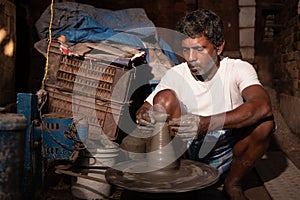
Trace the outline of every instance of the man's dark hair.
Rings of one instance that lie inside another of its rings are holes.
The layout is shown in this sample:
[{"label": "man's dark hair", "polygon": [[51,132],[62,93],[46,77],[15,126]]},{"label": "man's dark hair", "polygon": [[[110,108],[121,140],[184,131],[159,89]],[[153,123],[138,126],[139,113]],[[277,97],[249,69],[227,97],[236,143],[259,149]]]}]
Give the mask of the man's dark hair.
[{"label": "man's dark hair", "polygon": [[206,9],[200,9],[196,10],[189,13],[178,22],[177,27],[178,31],[189,37],[194,38],[198,36],[204,36],[213,44],[215,48],[219,47],[224,40],[224,29],[222,20],[218,15],[211,11]]}]

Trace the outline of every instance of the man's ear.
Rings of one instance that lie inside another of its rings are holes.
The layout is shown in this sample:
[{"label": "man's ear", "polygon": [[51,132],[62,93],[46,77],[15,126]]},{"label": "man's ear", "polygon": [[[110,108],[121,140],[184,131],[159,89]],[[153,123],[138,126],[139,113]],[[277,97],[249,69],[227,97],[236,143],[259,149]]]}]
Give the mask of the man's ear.
[{"label": "man's ear", "polygon": [[225,41],[223,41],[219,46],[218,48],[217,46],[217,55],[221,55],[221,54],[223,51],[225,45]]}]

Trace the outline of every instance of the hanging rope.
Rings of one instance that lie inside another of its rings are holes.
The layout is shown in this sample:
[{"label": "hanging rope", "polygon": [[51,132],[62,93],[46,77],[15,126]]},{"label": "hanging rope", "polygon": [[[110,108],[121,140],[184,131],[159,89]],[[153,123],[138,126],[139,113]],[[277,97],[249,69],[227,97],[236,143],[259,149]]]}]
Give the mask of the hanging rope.
[{"label": "hanging rope", "polygon": [[42,80],[42,84],[41,89],[44,89],[45,85],[45,82],[47,77],[49,66],[49,58],[50,48],[52,40],[52,31],[53,15],[53,8],[54,0],[51,0],[50,10],[50,14],[49,31],[49,40],[47,48],[46,57],[46,63],[44,72],[44,76]]},{"label": "hanging rope", "polygon": [[[49,66],[49,58],[50,48],[52,40],[52,33],[53,15],[53,8],[54,0],[51,0],[50,9],[50,14],[49,29],[49,40],[47,48],[46,57],[46,62],[44,71],[44,75],[42,81],[41,89],[35,94],[37,94],[38,102],[39,106],[40,104],[39,110],[40,114],[40,118],[41,118],[41,114],[43,107],[45,104],[47,100],[47,93],[44,88],[45,88],[45,82],[47,77]],[[41,120],[42,122],[42,119]]]}]

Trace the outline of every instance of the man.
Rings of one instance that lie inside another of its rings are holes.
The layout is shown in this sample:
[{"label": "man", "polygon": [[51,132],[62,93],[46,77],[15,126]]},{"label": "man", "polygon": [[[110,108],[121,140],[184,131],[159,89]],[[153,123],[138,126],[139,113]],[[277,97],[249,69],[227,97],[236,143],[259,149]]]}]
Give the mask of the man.
[{"label": "man", "polygon": [[[190,146],[188,151],[190,158],[202,161],[206,161],[213,166],[217,167],[221,174],[226,174],[223,192],[231,199],[246,199],[241,187],[241,181],[267,149],[273,129],[274,123],[269,96],[263,88],[252,65],[238,59],[223,58],[221,54],[225,45],[222,20],[214,13],[208,10],[202,9],[192,12],[183,17],[178,25],[178,30],[186,36],[182,41],[183,57],[187,61],[169,69],[156,88],[146,100],[136,114],[137,123],[141,125],[148,125],[153,123],[149,114],[149,109],[168,113],[170,117],[171,134],[187,137],[193,137],[193,130],[197,133],[193,141],[189,141]],[[201,147],[205,142],[210,133],[218,133],[216,144],[210,144],[214,148],[209,152],[201,151]]]}]

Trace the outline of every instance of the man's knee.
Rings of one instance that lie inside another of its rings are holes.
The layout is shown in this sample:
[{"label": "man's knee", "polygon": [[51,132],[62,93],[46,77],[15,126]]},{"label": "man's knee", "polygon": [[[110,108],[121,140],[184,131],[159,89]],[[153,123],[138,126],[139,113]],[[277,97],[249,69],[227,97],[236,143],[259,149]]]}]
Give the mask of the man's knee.
[{"label": "man's knee", "polygon": [[164,107],[170,107],[178,106],[179,101],[178,100],[176,94],[173,90],[167,89],[161,91],[156,94],[153,100],[154,105],[160,105]]},{"label": "man's knee", "polygon": [[254,141],[259,142],[264,142],[270,140],[272,134],[274,133],[275,129],[275,124],[273,120],[267,120],[269,121],[264,121],[256,126],[256,127],[253,131],[251,135],[251,137]]},{"label": "man's knee", "polygon": [[240,139],[238,140],[241,140],[245,138],[248,138],[252,140],[259,141],[263,141],[270,138],[270,137],[274,132],[275,128],[275,124],[273,120],[264,120],[262,121],[257,123],[251,126],[238,129],[235,130],[236,133]]},{"label": "man's knee", "polygon": [[236,156],[242,155],[248,148],[251,148],[252,150],[256,149],[258,152],[262,152],[266,150],[269,145],[271,138],[271,136],[274,132],[274,121],[272,120],[268,120],[270,121],[265,121],[254,125],[250,127],[246,127],[238,130],[236,130],[237,138],[237,142],[234,146],[233,150],[233,154]]},{"label": "man's knee", "polygon": [[179,117],[181,112],[181,104],[177,97],[176,93],[172,90],[170,89],[166,89],[161,91],[156,94],[153,100],[153,109],[161,112],[165,112],[169,114],[173,117]]},{"label": "man's knee", "polygon": [[168,101],[175,99],[177,99],[176,93],[173,90],[169,89],[166,89],[159,91],[155,96],[153,100],[154,103],[158,103]]}]

